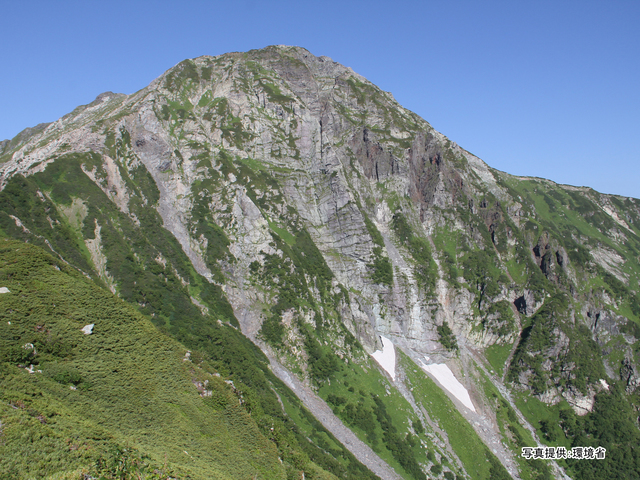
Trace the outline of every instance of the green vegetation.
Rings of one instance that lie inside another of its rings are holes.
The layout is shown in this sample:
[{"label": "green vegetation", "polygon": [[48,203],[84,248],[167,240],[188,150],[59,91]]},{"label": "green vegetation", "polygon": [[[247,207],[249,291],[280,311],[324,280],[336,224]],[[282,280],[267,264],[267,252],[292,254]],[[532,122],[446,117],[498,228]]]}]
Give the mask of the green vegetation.
[{"label": "green vegetation", "polygon": [[332,351],[328,348],[322,346],[312,333],[309,327],[305,325],[300,325],[305,337],[304,343],[309,359],[309,375],[312,381],[317,385],[323,384],[341,369],[341,363]]},{"label": "green vegetation", "polygon": [[[309,290],[310,285],[319,291],[320,299],[332,301],[329,290],[333,275],[306,229],[294,230],[290,243],[284,242],[275,232],[271,232],[276,246],[283,251],[283,255],[263,253],[264,261],[263,266],[255,260],[250,266],[251,272],[268,291],[277,291],[278,301],[269,309],[273,314],[280,315],[285,311],[295,307],[309,306],[317,309],[317,301]],[[308,284],[305,274],[310,277],[313,285]]]},{"label": "green vegetation", "polygon": [[[215,322],[206,322],[200,321],[195,324],[193,329],[180,331],[177,337],[194,350],[199,352],[222,373],[230,377],[245,400],[244,405],[265,435],[275,443],[283,461],[296,471],[304,471],[306,475],[312,475],[317,465],[341,478],[373,478],[371,473],[354,458],[300,403],[296,396],[270,371],[268,362],[260,350],[234,328],[219,325]],[[280,402],[286,403],[284,412]]]},{"label": "green vegetation", "polygon": [[[275,83],[278,82],[277,75],[274,71],[265,69],[258,63],[254,61],[246,61],[245,65],[248,71],[252,76],[251,81],[264,91],[270,102],[282,105],[286,110],[291,112],[290,104],[295,100],[292,97],[282,94],[280,87]],[[249,90],[249,86],[246,85],[245,89]]]},{"label": "green vegetation", "polygon": [[169,72],[165,78],[165,88],[166,88],[174,92],[181,92],[188,84],[188,82],[199,82],[200,78],[197,67],[192,60],[184,60],[177,65],[172,69]]},{"label": "green vegetation", "polygon": [[435,285],[437,277],[437,267],[433,259],[430,246],[428,241],[422,237],[415,235],[406,218],[402,213],[397,212],[393,216],[392,223],[392,227],[401,243],[406,246],[414,261],[414,273],[417,283],[429,294],[433,294],[435,290]]},{"label": "green vegetation", "polygon": [[412,389],[416,402],[424,408],[432,419],[436,420],[447,434],[449,442],[458,457],[462,462],[468,475],[473,479],[481,479],[510,478],[506,471],[495,457],[486,447],[470,425],[462,416],[444,392],[411,360],[401,352],[401,364],[407,376],[407,380]]},{"label": "green vegetation", "polygon": [[[393,456],[410,475],[417,480],[426,480],[426,476],[416,460],[412,450],[420,443],[408,432],[404,437],[400,435],[398,431],[392,423],[392,418],[388,412],[383,401],[377,396],[373,394],[372,398],[375,403],[374,413],[381,427],[385,444]],[[368,423],[366,416],[363,420]],[[358,418],[356,414],[355,418]]]},{"label": "green vegetation", "polygon": [[564,446],[568,449],[575,447],[603,447],[607,450],[605,460],[591,461],[568,459],[564,461],[568,474],[573,478],[580,478],[600,480],[612,478],[634,478],[640,476],[640,453],[637,447],[640,437],[640,432],[636,423],[633,408],[624,392],[624,384],[615,381],[608,390],[596,394],[593,411],[584,416],[577,416],[565,401],[550,407],[531,396],[523,396],[517,402],[520,409],[533,425],[539,425],[538,434],[548,445]]},{"label": "green vegetation", "polygon": [[569,472],[577,477],[597,480],[615,478],[629,478],[640,477],[640,434],[637,423],[633,420],[636,416],[633,408],[625,397],[623,386],[618,381],[610,387],[610,392],[603,391],[597,395],[593,411],[584,417],[576,417],[572,411],[565,410],[562,416],[562,426],[571,442],[572,447],[596,447],[603,446],[606,450],[606,459],[601,461],[566,460],[569,466]]},{"label": "green vegetation", "polygon": [[462,263],[463,267],[462,269],[463,275],[468,285],[476,292],[477,304],[478,310],[483,310],[487,305],[490,300],[500,293],[500,283],[510,283],[506,277],[498,268],[495,256],[491,255],[484,250],[475,250],[467,253]]},{"label": "green vegetation", "polygon": [[458,350],[458,347],[456,338],[448,324],[445,319],[442,325],[437,327],[437,332],[439,336],[439,341],[447,350],[454,351]]},{"label": "green vegetation", "polygon": [[521,456],[522,448],[537,445],[530,432],[521,425],[514,410],[495,387],[487,377],[482,370],[476,368],[476,373],[478,377],[486,398],[490,403],[496,413],[496,420],[504,441],[513,454],[514,458],[519,466],[520,476],[526,480],[531,479],[550,480],[553,478],[550,467],[546,464],[544,460],[530,460],[525,459]]},{"label": "green vegetation", "polygon": [[513,344],[495,344],[486,348],[484,352],[485,357],[495,372],[497,372],[499,377],[502,377],[506,363],[510,353]]},{"label": "green vegetation", "polygon": [[368,97],[370,97],[374,90],[367,84],[355,78],[351,77],[346,80],[348,84],[351,89],[351,94],[355,95],[358,105],[365,105]]},{"label": "green vegetation", "polygon": [[515,328],[514,315],[511,303],[505,300],[502,300],[491,304],[485,313],[483,320],[483,324],[485,328],[489,328],[491,332],[500,336],[506,336],[514,332]]},{"label": "green vegetation", "polygon": [[458,248],[462,246],[459,232],[442,228],[436,230],[436,234],[432,237],[437,251],[441,253],[441,267],[449,284],[454,287],[459,287],[458,278],[460,275],[459,266],[457,260],[458,252]]},{"label": "green vegetation", "polygon": [[376,283],[388,286],[393,286],[393,269],[390,260],[386,257],[382,255],[382,249],[379,247],[373,247],[373,263],[367,265],[373,270],[370,278]]},{"label": "green vegetation", "polygon": [[[70,154],[49,165],[45,171],[27,178],[14,176],[0,195],[0,227],[5,235],[28,240],[47,248],[45,240],[64,258],[85,272],[94,272],[94,260],[88,253],[83,239],[94,239],[96,228],[100,228],[100,248],[107,260],[106,269],[115,278],[118,292],[127,301],[140,307],[141,312],[152,317],[154,323],[170,329],[181,324],[190,324],[192,316],[199,316],[200,312],[190,299],[189,289],[197,289],[203,302],[211,314],[232,322],[237,322],[220,288],[197,275],[176,239],[163,226],[163,221],[153,206],[159,197],[158,189],[143,166],[128,172],[122,167],[119,172],[132,193],[129,208],[139,223],[139,227],[131,216],[122,213],[103,191],[87,177],[81,168],[94,169],[98,178],[104,178],[99,157],[94,154]],[[81,229],[73,229],[64,216],[57,213],[56,202],[70,206],[74,199],[80,199],[88,205],[88,212],[82,223]],[[228,258],[223,234],[204,218],[197,225],[212,241],[207,253],[216,258]],[[221,275],[220,266],[209,257],[208,264],[214,275]],[[22,220],[31,234],[18,227],[9,214]],[[37,190],[48,192],[51,199],[37,196]],[[103,284],[95,274],[96,282]],[[116,149],[126,151],[123,146]]]},{"label": "green vegetation", "polygon": [[570,440],[567,439],[560,425],[562,417],[569,412],[574,413],[567,402],[563,401],[558,404],[553,406],[549,406],[534,396],[528,394],[528,392],[521,392],[515,396],[516,404],[518,408],[527,419],[532,419],[531,423],[537,430],[538,437],[545,443],[549,445],[554,445],[563,446],[570,448]]},{"label": "green vegetation", "polygon": [[223,139],[232,145],[239,149],[243,148],[244,143],[252,139],[254,135],[249,131],[245,130],[242,118],[234,116],[228,104],[228,100],[223,97],[217,97],[209,100],[209,96],[203,95],[198,103],[199,113],[203,119],[211,123],[210,129],[213,133],[217,128],[221,131]]},{"label": "green vegetation", "polygon": [[[326,384],[320,388],[319,393],[331,407],[336,415],[357,434],[360,439],[366,443],[402,476],[408,479],[422,479],[426,478],[420,464],[427,464],[435,461],[435,446],[411,406],[369,360],[360,359],[355,362],[350,362],[350,368],[344,368],[335,376],[330,385]],[[428,446],[426,451],[423,443]]]},{"label": "green vegetation", "polygon": [[375,283],[385,285],[389,287],[393,285],[393,268],[389,258],[383,255],[384,241],[381,234],[365,212],[361,209],[366,228],[374,244],[372,251],[373,261],[368,266],[372,271],[371,278]]},{"label": "green vegetation", "polygon": [[[138,312],[94,285],[81,274],[32,246],[9,241],[0,253],[7,258],[0,267],[0,276],[12,293],[1,297],[4,318],[0,330],[17,329],[14,333],[3,332],[2,351],[3,412],[14,415],[4,431],[18,436],[4,447],[14,451],[2,468],[18,468],[22,461],[13,463],[14,455],[25,455],[23,448],[52,452],[34,472],[50,472],[80,468],[97,473],[109,465],[131,464],[131,471],[163,470],[165,452],[173,472],[189,472],[199,478],[245,478],[244,470],[272,468],[273,473],[263,473],[268,478],[284,478],[302,471],[313,478],[329,478],[323,468],[342,478],[374,477],[305,410],[291,391],[271,373],[261,352],[234,328],[219,325],[209,317],[192,318],[191,328],[174,331],[174,335],[192,346],[192,363],[181,361],[185,348],[155,330]],[[45,433],[34,430],[34,445],[19,443],[21,429],[13,429],[26,419]],[[44,373],[31,375],[14,364],[23,360],[42,368]],[[201,397],[193,382],[207,383],[212,395]],[[79,329],[89,323],[95,323],[94,335],[83,336]],[[223,443],[229,451],[206,445],[222,441],[215,435],[230,435]],[[231,389],[215,374],[219,372],[234,382]],[[35,345],[36,357],[20,347],[28,343]],[[57,422],[64,428],[58,433],[45,426]],[[131,452],[114,460],[109,451]],[[287,397],[288,413],[283,411],[279,400]],[[77,446],[70,450],[67,437]],[[291,413],[301,420],[293,424]],[[94,417],[86,415],[95,408]]]},{"label": "green vegetation", "polygon": [[[558,387],[573,387],[586,394],[588,384],[596,383],[601,378],[605,378],[604,368],[599,357],[599,348],[592,338],[589,329],[583,325],[573,326],[563,320],[568,308],[568,299],[562,295],[558,295],[548,300],[530,320],[521,333],[521,338],[510,366],[508,376],[509,381],[516,382],[521,372],[527,371],[531,373],[529,384],[535,394],[543,394],[551,384]],[[555,361],[550,372],[543,369],[542,365],[546,357],[543,353],[553,346],[560,330],[566,331],[570,342],[569,348],[563,350]]]},{"label": "green vegetation", "polygon": [[[285,469],[279,462],[277,449],[259,431],[258,427],[238,401],[243,396],[223,382],[207,364],[183,361],[185,348],[156,330],[148,319],[65,264],[38,248],[18,241],[0,240],[0,280],[11,292],[0,297],[0,410],[3,440],[0,444],[0,471],[3,478],[40,478],[56,474],[80,476],[80,472],[112,478],[146,472],[148,478],[159,478],[162,471],[179,477],[242,478],[256,474],[272,478],[285,478]],[[87,324],[95,324],[92,335],[83,335],[80,329]],[[210,398],[226,398],[225,406],[214,405]],[[35,372],[30,374],[24,367],[30,364]],[[210,397],[204,396],[205,389],[216,394]]]}]

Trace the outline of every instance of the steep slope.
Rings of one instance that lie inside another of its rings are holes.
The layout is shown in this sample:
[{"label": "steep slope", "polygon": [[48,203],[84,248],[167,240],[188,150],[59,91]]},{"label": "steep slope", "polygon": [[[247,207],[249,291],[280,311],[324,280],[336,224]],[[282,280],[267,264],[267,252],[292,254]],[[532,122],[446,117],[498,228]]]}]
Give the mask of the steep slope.
[{"label": "steep slope", "polygon": [[[433,129],[430,125],[350,69],[296,47],[280,47],[184,61],[132,96],[106,94],[43,129],[2,145],[0,224],[3,234],[45,246],[150,317],[157,326],[225,368],[255,390],[278,402],[316,447],[337,455],[322,443],[313,420],[302,421],[292,412],[298,400],[283,384],[274,396],[261,366],[255,375],[226,352],[243,341],[235,326],[285,369],[273,368],[292,388],[294,375],[314,389],[353,431],[404,478],[459,475],[474,478],[496,478],[507,473],[524,478],[561,474],[560,470],[520,458],[520,447],[544,441],[569,447],[604,442],[600,405],[617,405],[615,416],[634,432],[638,383],[640,201],[498,172]],[[610,454],[605,462],[559,462],[578,478],[605,478],[614,468],[630,473],[621,452],[634,443],[610,440]],[[434,398],[432,378],[445,390],[451,384],[434,374],[445,361],[468,392],[472,410],[452,394]],[[395,372],[380,370],[369,354],[382,349],[380,334],[397,346]]]},{"label": "steep slope", "polygon": [[44,478],[55,475],[76,478],[82,474],[114,476],[120,467],[127,475],[157,472],[172,476],[222,479],[257,476],[264,478],[286,478],[276,447],[264,436],[241,405],[243,399],[240,391],[227,383],[208,365],[196,362],[184,347],[160,332],[137,311],[96,286],[73,269],[34,246],[6,239],[0,242],[0,269],[3,285],[8,291],[0,296],[2,321],[0,325],[2,363],[1,389],[2,439],[0,446],[0,468],[2,478]]}]

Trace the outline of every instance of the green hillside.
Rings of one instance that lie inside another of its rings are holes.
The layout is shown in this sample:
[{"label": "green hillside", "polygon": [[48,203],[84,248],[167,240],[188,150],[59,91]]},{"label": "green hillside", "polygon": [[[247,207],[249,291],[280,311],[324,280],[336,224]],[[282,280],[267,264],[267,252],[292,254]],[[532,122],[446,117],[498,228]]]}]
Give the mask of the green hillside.
[{"label": "green hillside", "polygon": [[[0,422],[0,478],[80,478],[81,473],[108,478],[201,478],[287,478],[285,465],[280,462],[276,444],[265,437],[245,408],[242,392],[217,374],[206,362],[185,359],[186,349],[176,341],[159,332],[147,318],[64,263],[43,252],[41,248],[5,238],[0,243],[0,281],[11,293],[0,294]],[[93,334],[85,335],[80,329],[94,323]],[[309,471],[321,472],[319,468],[310,467]]]}]

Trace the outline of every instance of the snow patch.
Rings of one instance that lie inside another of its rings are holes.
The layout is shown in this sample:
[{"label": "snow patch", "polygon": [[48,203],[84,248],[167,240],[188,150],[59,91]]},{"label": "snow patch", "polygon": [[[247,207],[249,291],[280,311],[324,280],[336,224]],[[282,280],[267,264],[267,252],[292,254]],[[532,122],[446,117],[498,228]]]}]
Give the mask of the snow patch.
[{"label": "snow patch", "polygon": [[476,412],[475,408],[471,400],[467,390],[455,377],[452,372],[446,364],[432,364],[426,365],[420,361],[421,368],[426,372],[432,375],[442,386],[444,388],[456,397],[461,403],[472,411]]},{"label": "snow patch", "polygon": [[391,377],[395,382],[395,374],[396,358],[395,349],[394,345],[391,340],[383,336],[380,336],[383,345],[383,349],[375,352],[371,354],[372,356],[380,365]]},{"label": "snow patch", "polygon": [[604,389],[609,390],[609,386],[607,382],[603,379],[600,379],[599,381],[603,388],[606,388]]},{"label": "snow patch", "polygon": [[10,293],[10,290],[6,287],[0,287],[0,294],[9,293]]}]

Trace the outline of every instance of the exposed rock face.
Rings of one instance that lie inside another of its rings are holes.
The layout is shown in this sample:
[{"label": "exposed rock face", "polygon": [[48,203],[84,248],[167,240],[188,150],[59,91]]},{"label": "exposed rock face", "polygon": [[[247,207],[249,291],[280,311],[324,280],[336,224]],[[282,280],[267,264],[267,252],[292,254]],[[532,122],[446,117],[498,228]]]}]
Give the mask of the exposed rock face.
[{"label": "exposed rock face", "polygon": [[626,389],[628,393],[632,393],[637,390],[640,385],[640,376],[638,373],[637,366],[634,365],[632,360],[627,357],[622,361],[622,365],[620,371],[620,378],[624,381],[626,385]]},{"label": "exposed rock face", "polygon": [[513,302],[519,313],[523,314],[527,316],[531,316],[540,306],[542,302],[537,302],[536,303],[533,290],[525,289],[522,295],[518,296]]},{"label": "exposed rock face", "polygon": [[568,269],[568,256],[564,248],[557,241],[550,237],[549,232],[545,232],[540,237],[537,244],[532,249],[536,263],[544,275],[551,281],[557,284],[560,280],[559,276],[562,270]]}]

